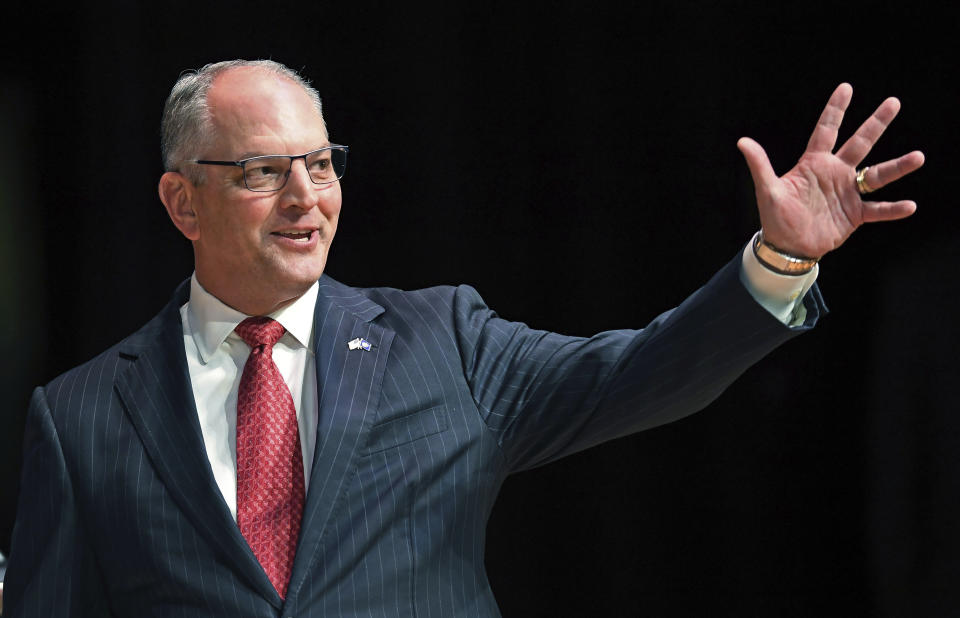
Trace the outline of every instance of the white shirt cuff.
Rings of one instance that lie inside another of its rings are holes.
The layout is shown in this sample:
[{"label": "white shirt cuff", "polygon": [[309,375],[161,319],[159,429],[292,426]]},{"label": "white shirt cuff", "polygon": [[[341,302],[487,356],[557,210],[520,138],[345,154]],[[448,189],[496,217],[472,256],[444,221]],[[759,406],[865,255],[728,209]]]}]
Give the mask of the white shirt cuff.
[{"label": "white shirt cuff", "polygon": [[740,271],[741,281],[753,298],[770,313],[787,326],[795,326],[803,323],[806,317],[806,309],[802,301],[803,297],[816,280],[819,270],[818,264],[809,273],[802,275],[784,275],[774,272],[759,262],[753,251],[754,236],[742,252],[742,267]]}]

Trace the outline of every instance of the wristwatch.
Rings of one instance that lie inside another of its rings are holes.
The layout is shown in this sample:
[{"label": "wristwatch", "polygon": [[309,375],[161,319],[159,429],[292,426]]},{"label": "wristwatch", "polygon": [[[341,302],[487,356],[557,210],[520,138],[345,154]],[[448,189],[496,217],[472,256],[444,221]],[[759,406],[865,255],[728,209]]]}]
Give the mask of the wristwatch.
[{"label": "wristwatch", "polygon": [[763,237],[762,228],[755,236],[752,248],[755,256],[762,265],[779,274],[794,276],[800,276],[809,273],[818,262],[819,258],[802,257],[789,254],[766,242]]}]

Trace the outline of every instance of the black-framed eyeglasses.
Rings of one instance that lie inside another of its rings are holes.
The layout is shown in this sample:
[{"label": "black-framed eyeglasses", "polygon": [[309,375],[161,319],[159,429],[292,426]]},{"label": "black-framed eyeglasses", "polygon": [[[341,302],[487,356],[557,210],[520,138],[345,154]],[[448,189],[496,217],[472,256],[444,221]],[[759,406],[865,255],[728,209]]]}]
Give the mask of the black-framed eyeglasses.
[{"label": "black-framed eyeglasses", "polygon": [[320,185],[329,184],[340,180],[344,174],[349,146],[332,144],[331,145],[300,155],[266,155],[253,157],[237,161],[195,160],[189,162],[204,165],[234,166],[242,168],[244,184],[247,189],[257,192],[268,192],[280,190],[284,187],[291,172],[294,160],[303,159],[312,183]]}]

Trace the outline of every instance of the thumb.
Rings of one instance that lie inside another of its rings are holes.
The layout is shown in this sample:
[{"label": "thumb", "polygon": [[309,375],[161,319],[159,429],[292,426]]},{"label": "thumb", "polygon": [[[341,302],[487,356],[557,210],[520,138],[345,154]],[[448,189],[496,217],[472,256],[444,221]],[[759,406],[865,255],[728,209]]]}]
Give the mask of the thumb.
[{"label": "thumb", "polygon": [[764,150],[756,141],[748,137],[743,137],[736,142],[738,148],[744,156],[752,177],[755,187],[758,191],[767,186],[776,182],[778,178],[772,167]]}]

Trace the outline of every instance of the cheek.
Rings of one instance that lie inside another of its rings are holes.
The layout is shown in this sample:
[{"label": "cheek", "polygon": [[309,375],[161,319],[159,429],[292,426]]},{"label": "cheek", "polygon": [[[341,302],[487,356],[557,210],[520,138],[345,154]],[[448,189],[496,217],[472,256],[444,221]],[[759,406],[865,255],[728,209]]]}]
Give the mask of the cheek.
[{"label": "cheek", "polygon": [[209,209],[199,216],[201,235],[201,242],[209,246],[221,248],[225,253],[237,255],[249,252],[259,246],[263,235],[262,231],[264,223],[263,217],[259,215],[259,209],[240,204],[227,205],[229,209]]},{"label": "cheek", "polygon": [[336,183],[321,193],[318,200],[318,205],[321,211],[324,215],[331,223],[335,223],[341,209],[342,199],[342,193],[339,183]]}]

